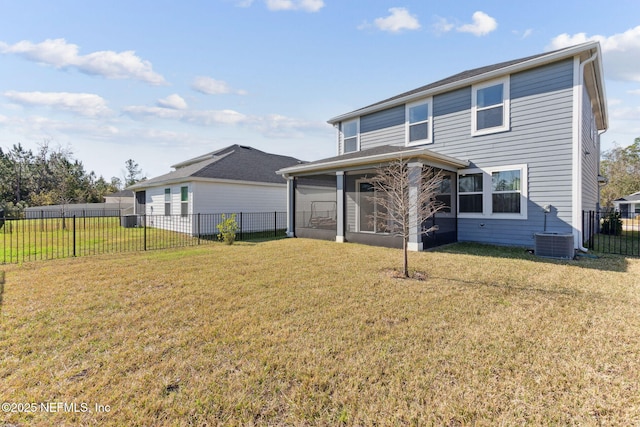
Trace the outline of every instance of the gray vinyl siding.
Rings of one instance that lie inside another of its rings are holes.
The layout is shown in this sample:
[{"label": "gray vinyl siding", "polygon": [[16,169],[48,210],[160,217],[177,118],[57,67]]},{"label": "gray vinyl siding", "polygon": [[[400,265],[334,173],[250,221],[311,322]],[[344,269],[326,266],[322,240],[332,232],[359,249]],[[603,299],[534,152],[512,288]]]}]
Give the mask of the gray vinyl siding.
[{"label": "gray vinyl siding", "polygon": [[[528,168],[528,185],[527,220],[493,219],[489,216],[480,219],[460,218],[458,238],[462,240],[511,245],[532,246],[534,233],[543,231],[545,226],[545,215],[542,208],[547,204],[552,205],[552,212],[547,215],[546,230],[552,232],[571,232],[572,210],[572,158],[573,62],[569,60],[511,75],[510,80],[510,131],[474,137],[470,135],[470,110],[460,108],[470,104],[471,89],[434,97],[434,150],[458,158],[470,160],[474,167],[485,168],[507,165],[526,164]],[[439,108],[442,102],[448,108]],[[458,126],[454,132],[449,126]],[[458,104],[458,110],[452,107]]]},{"label": "gray vinyl siding", "polygon": [[582,162],[582,210],[596,210],[599,199],[599,192],[597,179],[599,171],[599,136],[594,129],[595,125],[595,118],[591,106],[591,101],[586,86],[583,90],[582,115],[582,151],[581,156]]},{"label": "gray vinyl siding", "polygon": [[363,116],[360,119],[360,146],[362,150],[382,145],[404,145],[405,141],[404,135],[405,131],[405,109],[404,105],[395,107]]}]

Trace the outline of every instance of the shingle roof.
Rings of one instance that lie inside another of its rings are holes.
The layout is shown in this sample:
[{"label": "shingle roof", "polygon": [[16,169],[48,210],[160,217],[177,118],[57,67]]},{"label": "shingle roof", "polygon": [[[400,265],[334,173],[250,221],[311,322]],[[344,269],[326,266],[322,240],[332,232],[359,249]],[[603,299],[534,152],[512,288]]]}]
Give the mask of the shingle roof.
[{"label": "shingle roof", "polygon": [[616,201],[627,201],[631,202],[640,201],[640,192],[636,192],[636,193],[631,194],[615,200]]},{"label": "shingle roof", "polygon": [[127,189],[108,194],[105,194],[105,197],[134,197],[134,192],[130,190],[125,190]]},{"label": "shingle roof", "polygon": [[302,161],[292,157],[267,153],[251,147],[236,144],[175,165],[176,169],[171,172],[133,185],[128,189],[142,189],[168,182],[183,182],[195,178],[232,180],[284,184],[283,178],[275,173],[278,170],[303,163]]},{"label": "shingle roof", "polygon": [[391,145],[385,145],[349,153],[289,167],[278,171],[278,174],[286,175],[300,173],[306,173],[314,171],[329,170],[337,167],[342,169],[366,164],[374,165],[378,163],[400,158],[420,158],[432,162],[436,162],[449,165],[459,168],[468,166],[469,162],[449,156],[443,155],[428,149],[423,146],[410,146],[410,147]]}]

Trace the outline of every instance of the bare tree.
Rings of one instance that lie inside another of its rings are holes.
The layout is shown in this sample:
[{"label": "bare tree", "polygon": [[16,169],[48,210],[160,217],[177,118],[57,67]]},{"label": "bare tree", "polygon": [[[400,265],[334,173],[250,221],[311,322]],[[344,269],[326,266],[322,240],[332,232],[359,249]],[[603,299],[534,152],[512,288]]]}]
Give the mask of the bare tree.
[{"label": "bare tree", "polygon": [[403,268],[403,277],[409,277],[408,268],[408,245],[410,236],[415,234],[416,238],[438,229],[436,225],[427,228],[423,227],[427,220],[446,206],[436,199],[443,177],[441,171],[434,168],[418,165],[411,168],[408,160],[400,158],[377,168],[375,177],[370,180],[374,194],[368,197],[369,201],[376,206],[375,213],[369,216],[371,223],[375,224],[375,229],[383,231],[402,238],[404,259]]}]

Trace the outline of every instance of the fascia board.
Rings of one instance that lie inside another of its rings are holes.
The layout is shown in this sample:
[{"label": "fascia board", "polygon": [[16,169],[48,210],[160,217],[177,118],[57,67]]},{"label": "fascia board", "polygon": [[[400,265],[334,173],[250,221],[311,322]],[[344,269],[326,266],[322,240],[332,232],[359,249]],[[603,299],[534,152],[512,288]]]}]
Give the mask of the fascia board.
[{"label": "fascia board", "polygon": [[459,168],[467,167],[469,162],[460,160],[424,149],[418,149],[400,152],[388,153],[349,159],[344,159],[310,165],[304,165],[287,168],[277,171],[278,174],[286,176],[292,174],[335,169],[380,163],[391,161],[399,158],[414,159],[422,159],[429,163],[436,163],[440,166],[445,166]]}]

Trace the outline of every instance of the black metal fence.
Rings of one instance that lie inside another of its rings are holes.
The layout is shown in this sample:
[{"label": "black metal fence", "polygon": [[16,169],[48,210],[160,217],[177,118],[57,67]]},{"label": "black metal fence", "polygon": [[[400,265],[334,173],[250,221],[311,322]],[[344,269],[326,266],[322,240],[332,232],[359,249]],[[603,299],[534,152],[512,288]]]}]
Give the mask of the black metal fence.
[{"label": "black metal fence", "polygon": [[238,229],[235,240],[251,240],[284,237],[286,233],[286,212],[174,215],[145,215],[103,216],[88,212],[84,216],[28,218],[0,217],[0,263],[4,264],[109,253],[152,250],[199,245],[217,241],[219,232],[216,226],[234,214]]},{"label": "black metal fence", "polygon": [[583,211],[583,240],[587,248],[602,253],[618,254],[630,256],[640,256],[640,215],[623,217],[619,212],[613,211]]}]

